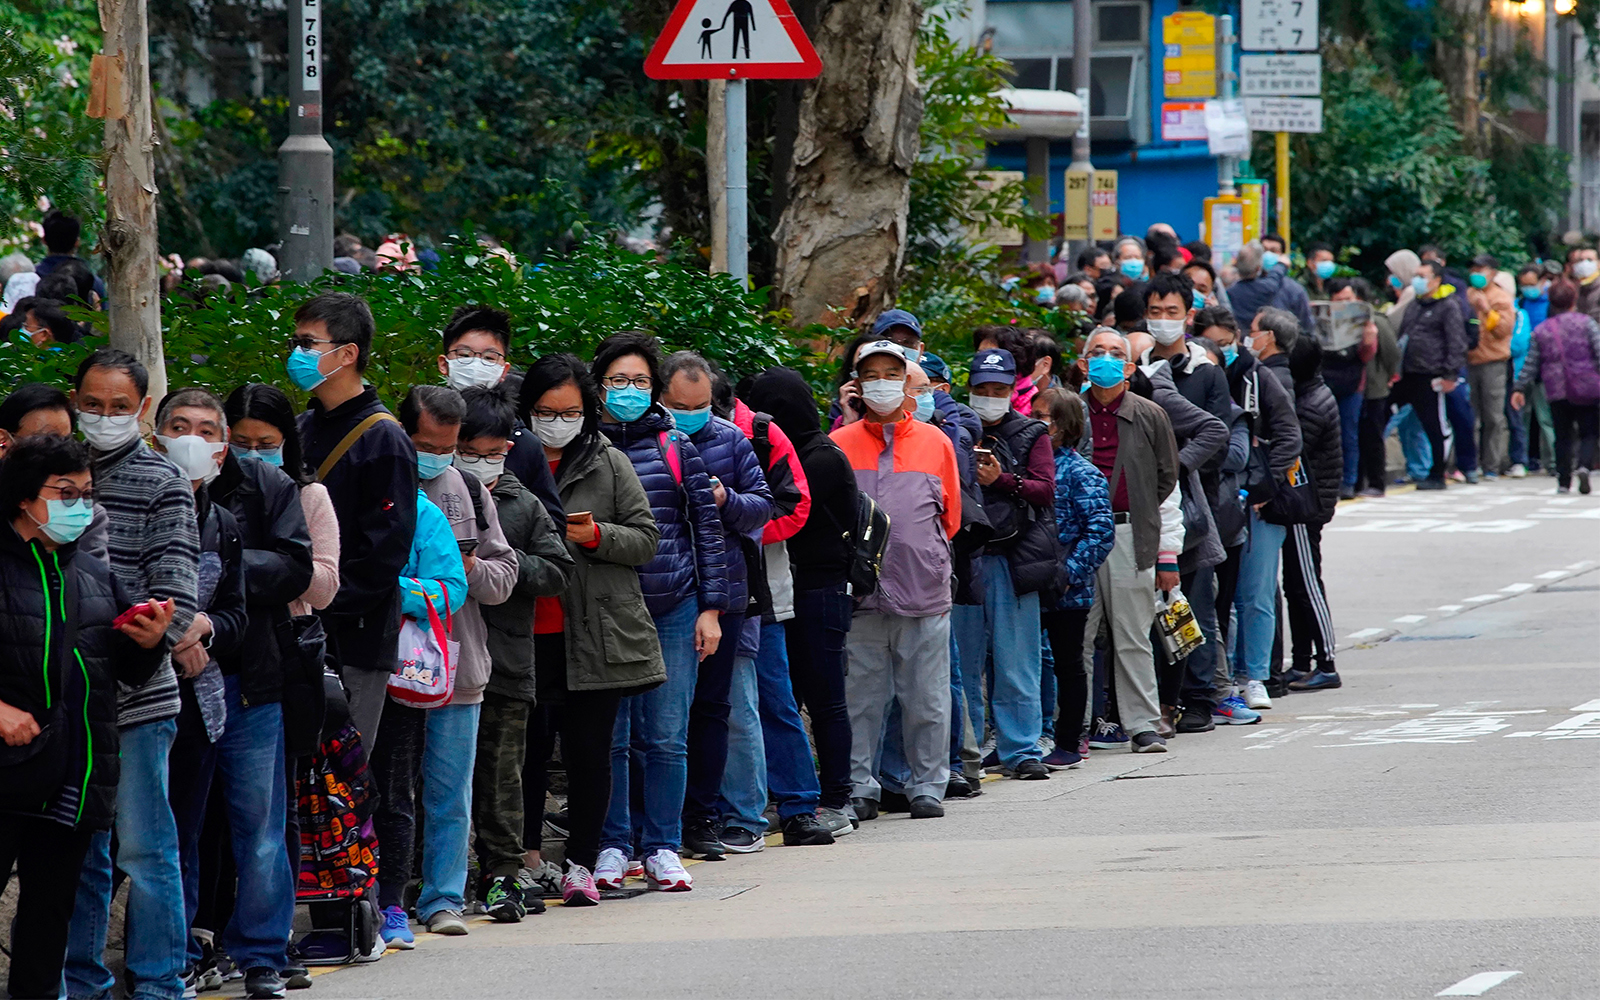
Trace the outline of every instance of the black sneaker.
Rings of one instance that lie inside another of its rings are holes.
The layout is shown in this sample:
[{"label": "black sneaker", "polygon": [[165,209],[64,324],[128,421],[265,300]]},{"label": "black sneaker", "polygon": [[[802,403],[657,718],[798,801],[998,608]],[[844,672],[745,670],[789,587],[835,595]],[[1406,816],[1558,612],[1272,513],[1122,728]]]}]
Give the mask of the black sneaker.
[{"label": "black sneaker", "polygon": [[972,787],[963,774],[957,771],[951,771],[947,779],[947,784],[944,799],[956,799],[969,797],[972,793]]},{"label": "black sneaker", "polygon": [[286,996],[286,987],[277,970],[266,967],[254,967],[247,970],[245,976],[245,986],[246,996],[252,1000],[280,1000]]},{"label": "black sneaker", "polygon": [[910,806],[906,796],[903,792],[896,792],[883,788],[880,793],[879,808],[882,812],[910,812]]},{"label": "black sneaker", "polygon": [[850,798],[850,804],[858,824],[862,822],[878,819],[879,814],[879,806],[877,801],[862,797]]},{"label": "black sneaker", "polygon": [[1427,478],[1417,482],[1414,488],[1418,491],[1441,491],[1447,489],[1446,483],[1443,478]]},{"label": "black sneaker", "polygon": [[835,843],[834,836],[821,824],[813,813],[801,813],[784,821],[782,825],[784,846],[819,846]]},{"label": "black sneaker", "polygon": [[1588,495],[1591,493],[1591,483],[1590,470],[1585,468],[1580,468],[1576,470],[1578,490],[1579,494]]},{"label": "black sneaker", "polygon": [[764,839],[741,827],[727,826],[718,838],[728,852],[738,854],[756,853],[764,849]]},{"label": "black sneaker", "polygon": [[1210,709],[1202,706],[1185,706],[1176,724],[1176,730],[1180,733],[1196,733],[1212,731],[1215,727]]},{"label": "black sneaker", "polygon": [[506,923],[517,923],[526,915],[527,911],[522,890],[518,885],[515,875],[503,875],[492,878],[484,898],[485,911],[497,922]]},{"label": "black sneaker", "polygon": [[681,857],[696,858],[708,861],[719,861],[724,859],[726,851],[718,836],[714,823],[708,819],[693,819],[684,821],[681,840]]},{"label": "black sneaker", "polygon": [[564,810],[559,812],[545,812],[543,817],[546,830],[556,839],[566,839],[569,834],[570,826],[569,813]]},{"label": "black sneaker", "polygon": [[1049,769],[1038,759],[1026,758],[1011,766],[1006,768],[1004,772],[1007,776],[1021,780],[1047,780],[1049,776]]},{"label": "black sneaker", "polygon": [[920,795],[911,800],[908,804],[908,811],[911,819],[940,818],[946,814],[941,802],[936,798],[930,795]]},{"label": "black sneaker", "polygon": [[309,989],[312,985],[312,979],[308,969],[303,965],[297,964],[297,959],[291,957],[290,964],[281,972],[281,976],[284,980],[286,987],[290,990]]},{"label": "black sneaker", "polygon": [[1153,732],[1144,732],[1135,735],[1132,739],[1132,748],[1135,753],[1167,752],[1167,745],[1165,740]]}]

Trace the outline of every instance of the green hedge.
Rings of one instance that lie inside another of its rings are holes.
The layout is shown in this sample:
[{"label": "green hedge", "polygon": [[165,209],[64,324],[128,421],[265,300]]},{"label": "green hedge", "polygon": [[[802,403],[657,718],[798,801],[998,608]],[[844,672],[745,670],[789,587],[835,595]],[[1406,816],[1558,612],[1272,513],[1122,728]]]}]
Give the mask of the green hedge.
[{"label": "green hedge", "polygon": [[[305,398],[288,383],[284,369],[296,306],[316,293],[336,289],[362,295],[373,311],[377,332],[366,378],[392,406],[415,384],[440,382],[436,364],[442,329],[455,308],[469,304],[493,306],[509,312],[515,336],[511,360],[520,369],[545,352],[570,351],[587,358],[601,338],[622,329],[642,329],[657,335],[668,350],[691,348],[710,358],[735,377],[776,364],[792,365],[811,375],[820,360],[765,308],[766,291],[745,292],[731,278],[592,242],[559,259],[516,268],[465,243],[445,247],[435,271],[398,274],[329,275],[308,284],[281,284],[212,294],[196,305],[179,293],[164,300],[162,321],[170,387],[204,386],[224,394],[245,381],[275,384],[300,401]],[[23,340],[0,344],[0,388],[31,380],[66,384],[83,356],[106,341],[101,335],[57,350],[39,351]],[[104,332],[105,314],[90,314],[87,318]]]}]

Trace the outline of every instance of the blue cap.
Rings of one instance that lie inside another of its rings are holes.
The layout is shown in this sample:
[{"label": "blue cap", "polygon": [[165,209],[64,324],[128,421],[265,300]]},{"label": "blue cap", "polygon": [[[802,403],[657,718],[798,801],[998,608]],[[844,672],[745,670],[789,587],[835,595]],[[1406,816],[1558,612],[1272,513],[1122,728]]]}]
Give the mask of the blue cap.
[{"label": "blue cap", "polygon": [[883,336],[888,329],[897,326],[904,326],[914,331],[920,339],[922,335],[922,328],[919,320],[910,312],[900,309],[891,309],[880,314],[874,323],[872,332],[874,336]]},{"label": "blue cap", "polygon": [[929,352],[924,352],[919,362],[921,367],[932,382],[949,382],[951,378],[951,370],[943,359]]},{"label": "blue cap", "polygon": [[1017,370],[1014,357],[1008,349],[993,348],[980,351],[975,355],[969,374],[969,385],[977,385],[987,383],[1002,383],[1014,386],[1017,376]]}]

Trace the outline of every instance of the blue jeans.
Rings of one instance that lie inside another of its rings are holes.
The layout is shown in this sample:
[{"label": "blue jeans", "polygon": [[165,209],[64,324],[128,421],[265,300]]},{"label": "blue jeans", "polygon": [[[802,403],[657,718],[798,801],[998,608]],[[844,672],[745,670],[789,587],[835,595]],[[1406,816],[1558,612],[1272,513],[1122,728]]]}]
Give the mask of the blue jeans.
[{"label": "blue jeans", "polygon": [[[177,829],[169,802],[168,757],[178,729],[175,718],[122,729],[120,736],[121,774],[117,794],[118,866],[129,875],[128,928],[125,961],[134,983],[133,1000],[180,1000],[188,941]],[[109,920],[112,884],[111,831],[99,831],[92,838],[79,881],[64,974],[67,995],[75,999],[108,996],[116,982],[103,963]],[[283,845],[279,835],[275,844],[280,853]]]},{"label": "blue jeans", "polygon": [[1472,406],[1469,386],[1465,374],[1459,374],[1455,389],[1445,395],[1446,412],[1453,433],[1456,465],[1462,473],[1477,471],[1479,466],[1475,426],[1476,419]]},{"label": "blue jeans", "polygon": [[[952,710],[950,728],[950,749],[952,770],[964,772],[965,764],[961,754],[965,733],[964,720],[971,721],[970,716],[963,714],[966,701],[966,692],[960,658],[959,643],[957,636],[962,605],[952,606],[951,616],[952,624],[950,640]],[[974,738],[974,748],[982,740],[980,727]],[[978,711],[980,716],[982,711],[980,703]],[[981,727],[981,718],[976,724]]]},{"label": "blue jeans", "polygon": [[[279,703],[245,707],[240,697],[237,677],[224,677],[228,706],[223,736],[213,745],[207,739],[196,705],[186,703],[170,765],[172,804],[179,828],[187,927],[193,924],[199,908],[199,842],[210,790],[221,791],[227,812],[238,885],[234,910],[217,944],[243,969],[262,967],[281,969],[287,964],[286,949],[291,935],[295,904],[295,880],[281,834],[286,818],[282,715]],[[202,958],[199,939],[187,938],[187,960],[192,963]],[[213,785],[213,775],[220,768],[221,785]]]},{"label": "blue jeans", "polygon": [[735,657],[729,694],[729,733],[727,758],[719,793],[718,810],[722,827],[739,827],[758,837],[765,835],[766,825],[763,814],[767,801],[767,765],[761,721],[756,661],[746,657]]},{"label": "blue jeans", "polygon": [[1339,409],[1343,466],[1343,474],[1342,485],[1347,489],[1353,489],[1358,479],[1360,458],[1360,446],[1359,431],[1364,399],[1362,392],[1353,392],[1337,400]]},{"label": "blue jeans", "polygon": [[425,923],[432,915],[446,910],[463,911],[472,809],[472,782],[476,756],[478,727],[482,704],[448,705],[428,711],[422,773],[423,844],[421,892],[416,906],[418,919]]},{"label": "blue jeans", "polygon": [[1506,398],[1505,410],[1509,433],[1508,458],[1511,464],[1527,466],[1528,458],[1528,437],[1527,414],[1530,407],[1526,406],[1520,411],[1510,407],[1510,391],[1508,387]]},{"label": "blue jeans", "polygon": [[985,604],[974,614],[961,615],[958,634],[962,663],[981,663],[986,652],[993,652],[993,687],[990,702],[996,733],[996,752],[1002,765],[1012,766],[1025,759],[1040,759],[1039,742],[1042,731],[1041,684],[1041,625],[1038,593],[1016,595],[1007,558],[1001,555],[985,555],[981,557]]},{"label": "blue jeans", "polygon": [[[983,605],[954,605],[950,613],[951,629],[952,683],[960,685],[976,744],[980,746],[985,742],[986,719],[986,694],[984,676],[988,649],[983,641],[985,628]],[[959,747],[957,734],[961,729],[957,715],[952,714],[952,759],[956,760]],[[958,699],[954,707],[960,708]]]},{"label": "blue jeans", "polygon": [[1409,404],[1399,408],[1391,418],[1384,432],[1385,439],[1398,432],[1408,477],[1414,481],[1420,481],[1429,477],[1432,463],[1432,448],[1420,421]]},{"label": "blue jeans", "polygon": [[[647,692],[622,699],[612,739],[612,791],[607,817],[601,835],[601,850],[615,848],[630,856],[645,857],[663,848],[677,853],[681,845],[681,822],[687,784],[687,732],[698,672],[698,656],[694,647],[694,625],[699,612],[697,600],[690,598],[654,619],[668,676],[665,683]],[[643,815],[638,818],[637,841],[630,799],[630,751],[642,760],[642,789]],[[639,854],[632,853],[636,841]]]},{"label": "blue jeans", "polygon": [[1242,551],[1235,600],[1238,616],[1237,639],[1234,658],[1234,677],[1265,682],[1270,675],[1272,652],[1276,634],[1276,593],[1280,555],[1287,532],[1285,527],[1264,521],[1255,510],[1249,512],[1249,534]]},{"label": "blue jeans", "polygon": [[780,820],[815,812],[820,802],[820,785],[812,756],[812,749],[798,709],[791,684],[784,626],[773,623],[762,625],[759,655],[753,662],[742,658],[735,665],[735,689],[748,684],[748,703],[759,716],[759,731],[750,728],[739,742],[748,742],[749,750],[739,753],[736,765],[734,740],[730,740],[729,761],[722,786],[726,822],[760,835],[766,829],[762,817],[769,793],[775,801]]}]

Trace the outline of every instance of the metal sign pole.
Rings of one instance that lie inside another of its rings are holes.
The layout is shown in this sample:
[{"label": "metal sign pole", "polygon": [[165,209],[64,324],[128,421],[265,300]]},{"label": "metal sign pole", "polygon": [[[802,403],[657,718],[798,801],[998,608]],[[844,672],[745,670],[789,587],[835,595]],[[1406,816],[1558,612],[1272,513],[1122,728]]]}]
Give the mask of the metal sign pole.
[{"label": "metal sign pole", "polygon": [[279,175],[280,267],[286,277],[309,281],[331,266],[333,254],[333,153],[322,132],[323,109],[321,0],[290,0],[288,8],[291,75],[289,80],[290,134],[278,151]]},{"label": "metal sign pole", "polygon": [[727,231],[727,270],[744,289],[748,286],[747,125],[747,85],[744,79],[729,79],[727,83],[724,103],[726,164],[725,208]]},{"label": "metal sign pole", "polygon": [[[1219,54],[1217,73],[1219,82],[1218,94],[1224,102],[1237,98],[1237,78],[1233,70],[1235,41],[1233,16],[1224,13],[1217,19]],[[1230,154],[1218,157],[1219,193],[1224,196],[1236,195],[1235,179],[1237,166],[1235,157]]]},{"label": "metal sign pole", "polygon": [[1275,133],[1276,155],[1278,231],[1284,241],[1284,249],[1286,256],[1290,249],[1290,158],[1289,133],[1282,131]]}]

